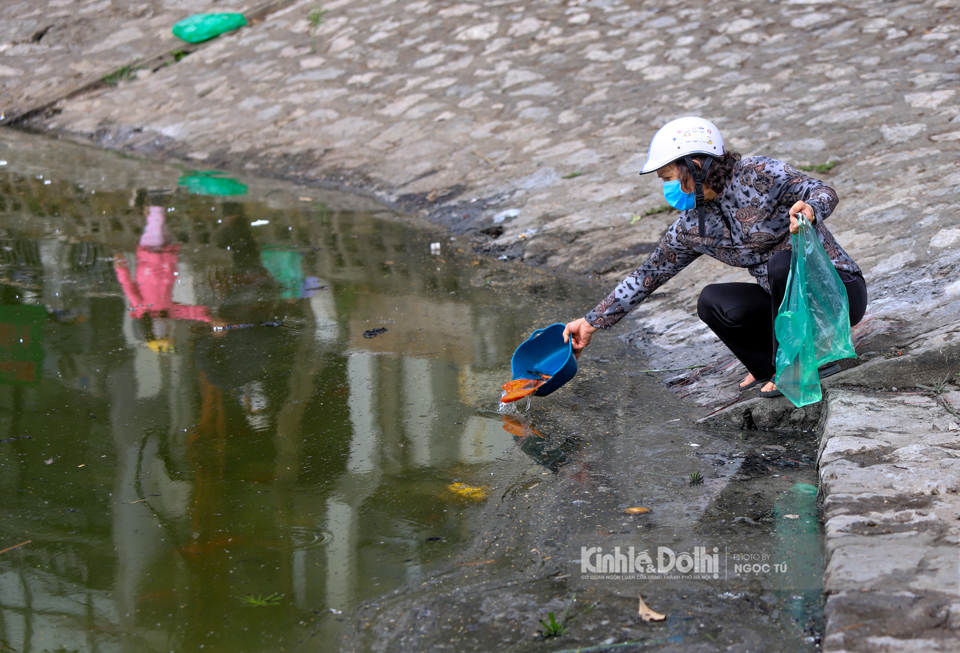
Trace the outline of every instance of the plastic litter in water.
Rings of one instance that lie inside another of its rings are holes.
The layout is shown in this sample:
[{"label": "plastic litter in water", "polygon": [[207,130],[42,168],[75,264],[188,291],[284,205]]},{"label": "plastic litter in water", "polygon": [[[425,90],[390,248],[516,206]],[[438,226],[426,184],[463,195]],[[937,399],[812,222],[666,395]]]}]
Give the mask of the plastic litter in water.
[{"label": "plastic litter in water", "polygon": [[437,242],[430,244],[430,251],[431,255],[440,255],[441,251],[441,243]]}]

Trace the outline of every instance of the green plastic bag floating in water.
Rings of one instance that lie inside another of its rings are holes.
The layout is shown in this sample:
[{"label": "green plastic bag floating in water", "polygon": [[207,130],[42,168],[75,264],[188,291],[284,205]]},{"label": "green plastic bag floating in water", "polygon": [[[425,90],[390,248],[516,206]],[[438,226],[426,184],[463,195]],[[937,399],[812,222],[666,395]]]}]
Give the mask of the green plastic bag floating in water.
[{"label": "green plastic bag floating in water", "polygon": [[190,193],[202,195],[223,196],[243,195],[247,193],[247,186],[232,178],[218,176],[224,174],[216,171],[193,171],[178,178],[178,185],[187,188]]},{"label": "green plastic bag floating in water", "polygon": [[857,358],[851,338],[848,298],[843,283],[821,243],[815,230],[805,218],[798,216],[800,224],[799,234],[792,236],[791,264],[786,291],[775,321],[775,332],[778,343],[775,383],[779,391],[798,407],[818,402],[822,399],[818,367],[843,358]]},{"label": "green plastic bag floating in water", "polygon": [[181,39],[190,43],[199,43],[215,37],[223,33],[244,27],[248,24],[242,14],[236,13],[218,13],[214,14],[195,14],[175,24],[172,29],[174,35]]}]

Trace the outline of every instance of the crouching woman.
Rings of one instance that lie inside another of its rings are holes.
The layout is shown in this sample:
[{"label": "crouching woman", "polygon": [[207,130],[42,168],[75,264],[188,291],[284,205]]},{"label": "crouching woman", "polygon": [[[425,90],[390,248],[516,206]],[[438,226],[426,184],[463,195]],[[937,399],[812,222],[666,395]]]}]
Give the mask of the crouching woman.
[{"label": "crouching woman", "polygon": [[[748,374],[739,385],[742,390],[761,384],[761,396],[779,396],[774,384],[776,343],[773,323],[785,293],[790,264],[791,233],[798,233],[798,213],[808,218],[844,284],[848,298],[851,327],[862,319],[868,299],[861,269],[837,242],[824,223],[839,201],[834,189],[775,159],[757,156],[745,159],[724,149],[722,137],[715,124],[701,118],[687,117],[665,124],[652,139],[641,175],[655,172],[662,181],[665,200],[681,214],[668,229],[654,252],[586,316],[566,324],[564,338],[572,337],[572,347],[578,356],[598,329],[609,329],[652,293],[703,254],[732,266],[746,268],[757,283],[719,283],[706,286],[698,299],[698,315],[746,367]],[[839,369],[836,365],[821,371],[822,376]]]}]

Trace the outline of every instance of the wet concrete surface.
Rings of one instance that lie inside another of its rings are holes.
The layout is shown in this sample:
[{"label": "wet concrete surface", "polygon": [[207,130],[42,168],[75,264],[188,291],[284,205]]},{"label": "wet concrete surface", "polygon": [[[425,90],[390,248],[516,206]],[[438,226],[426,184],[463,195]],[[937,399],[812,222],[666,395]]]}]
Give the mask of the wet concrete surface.
[{"label": "wet concrete surface", "polygon": [[[842,203],[829,219],[830,229],[865,270],[870,296],[867,318],[855,332],[860,360],[826,383],[826,397],[862,388],[921,391],[940,382],[955,390],[960,220],[950,199],[956,192],[958,29],[952,0],[910,2],[681,2],[658,8],[615,2],[517,3],[330,2],[324,24],[313,30],[306,19],[316,3],[295,1],[272,12],[260,23],[210,43],[173,65],[144,69],[118,83],[55,104],[26,124],[111,148],[346,188],[432,219],[456,234],[475,235],[478,251],[602,279],[608,287],[639,262],[670,221],[654,180],[636,178],[648,139],[660,124],[680,114],[702,114],[718,123],[731,146],[745,155],[766,154],[806,167],[837,189]],[[617,326],[627,341],[643,349],[647,362],[703,416],[728,427],[813,427],[825,417],[822,409],[794,412],[784,400],[740,399],[734,386],[744,372],[694,315],[697,293],[707,282],[745,280],[745,275],[710,261],[698,261]],[[61,56],[56,27],[36,40],[39,16],[16,6],[9,13],[0,60],[6,103],[34,83],[62,89],[63,66],[43,66]],[[174,14],[185,9],[173,2],[143,4],[143,17],[121,4],[48,2],[37,6],[41,16],[82,9],[104,25],[123,13],[139,31],[151,12]],[[70,33],[82,43],[70,55],[85,63],[94,47],[122,61],[127,27],[105,39],[95,29]],[[941,401],[906,429],[919,442],[928,423],[957,418]],[[910,636],[899,633],[883,645],[900,646]],[[572,314],[553,319],[570,319],[592,307],[590,300]],[[851,420],[871,420],[851,404]],[[938,621],[945,637],[954,632],[947,620]],[[857,594],[846,594],[846,606],[853,612]]]},{"label": "wet concrete surface", "polygon": [[[685,402],[662,393],[654,376],[630,377],[630,352],[610,351],[628,362],[578,376],[576,386],[546,406],[536,405],[528,417],[547,438],[544,449],[574,439],[578,454],[554,476],[531,462],[508,466],[479,517],[484,535],[450,561],[450,566],[420,583],[366,604],[354,618],[345,640],[345,651],[441,650],[512,651],[568,650],[765,651],[776,638],[778,651],[819,650],[822,591],[817,571],[822,555],[814,486],[814,434],[764,434],[697,428],[681,417]],[[658,546],[684,552],[703,545],[722,547],[729,565],[719,579],[673,581],[653,578],[591,579],[581,568],[584,547],[648,550],[655,559]],[[777,556],[778,546],[790,548],[789,561],[800,568],[799,577],[733,577],[733,560],[738,551]],[[570,628],[564,636],[545,640],[541,620],[567,610]],[[662,623],[644,622],[636,613],[640,595],[655,610],[668,616]],[[704,485],[689,484],[690,471],[703,471]],[[649,507],[649,514],[625,515],[629,506]],[[798,484],[809,489],[806,497],[794,501]],[[615,388],[598,401],[598,387]]]}]

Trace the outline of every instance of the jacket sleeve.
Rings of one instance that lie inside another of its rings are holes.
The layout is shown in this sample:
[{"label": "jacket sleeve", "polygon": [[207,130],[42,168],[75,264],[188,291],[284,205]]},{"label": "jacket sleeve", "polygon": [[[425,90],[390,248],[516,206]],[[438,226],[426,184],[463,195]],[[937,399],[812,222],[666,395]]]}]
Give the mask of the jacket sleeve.
[{"label": "jacket sleeve", "polygon": [[681,244],[677,238],[678,223],[674,223],[668,230],[655,250],[644,263],[619,283],[613,291],[591,311],[584,318],[594,327],[608,329],[618,322],[631,310],[638,305],[658,288],[699,257],[700,253]]},{"label": "jacket sleeve", "polygon": [[118,280],[130,304],[131,310],[137,309],[143,306],[143,300],[140,294],[138,286],[133,280],[127,263],[125,262],[115,264],[114,269]]},{"label": "jacket sleeve", "polygon": [[179,320],[186,320],[208,322],[212,320],[208,307],[201,305],[190,305],[190,306],[173,303],[169,309],[169,315],[172,319]]},{"label": "jacket sleeve", "polygon": [[788,165],[783,164],[782,172],[783,176],[783,182],[781,186],[780,204],[786,206],[788,210],[797,201],[802,200],[812,207],[818,223],[824,220],[833,212],[839,202],[838,194],[830,187],[823,182],[808,176]]}]

